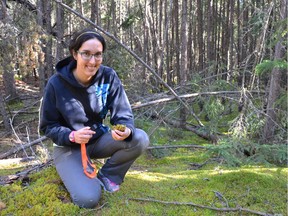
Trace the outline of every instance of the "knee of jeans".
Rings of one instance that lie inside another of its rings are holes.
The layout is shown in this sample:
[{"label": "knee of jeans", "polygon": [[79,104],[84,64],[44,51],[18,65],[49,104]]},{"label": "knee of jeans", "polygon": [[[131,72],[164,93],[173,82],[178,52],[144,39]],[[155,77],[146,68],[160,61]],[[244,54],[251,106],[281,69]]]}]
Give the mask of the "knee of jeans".
[{"label": "knee of jeans", "polygon": [[141,152],[145,150],[146,150],[150,143],[149,137],[148,136],[146,132],[140,129],[136,129],[136,131],[134,135],[133,134],[133,138],[137,144],[138,147],[140,148]]},{"label": "knee of jeans", "polygon": [[82,208],[92,208],[96,207],[101,197],[101,187],[96,190],[90,190],[89,192],[83,193],[81,192],[76,195],[76,194],[72,197],[73,201],[73,203],[77,205]]}]

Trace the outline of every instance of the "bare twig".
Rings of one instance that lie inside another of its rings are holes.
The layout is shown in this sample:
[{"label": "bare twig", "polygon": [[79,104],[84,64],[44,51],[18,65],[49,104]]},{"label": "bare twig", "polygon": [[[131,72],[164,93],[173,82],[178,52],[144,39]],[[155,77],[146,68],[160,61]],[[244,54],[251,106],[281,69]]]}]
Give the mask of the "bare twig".
[{"label": "bare twig", "polygon": [[102,209],[103,208],[109,203],[107,202],[105,202],[105,203],[101,205],[101,206],[94,209],[88,209],[80,213],[80,215],[85,215],[89,212],[95,212]]},{"label": "bare twig", "polygon": [[129,200],[140,201],[146,202],[150,202],[159,203],[167,205],[184,205],[193,206],[199,208],[207,209],[216,211],[227,212],[245,212],[257,215],[267,216],[271,216],[273,215],[263,212],[256,211],[240,207],[236,208],[218,208],[209,206],[199,205],[201,204],[196,204],[192,202],[172,202],[157,200],[153,199],[139,198],[129,198]]},{"label": "bare twig", "polygon": [[223,194],[217,191],[213,191],[215,195],[219,200],[220,201],[223,203],[225,203],[225,207],[229,208],[229,204],[227,200]]},{"label": "bare twig", "polygon": [[3,159],[11,155],[16,153],[21,150],[25,149],[41,142],[47,139],[47,138],[48,137],[44,136],[38,139],[34,140],[34,141],[23,144],[21,142],[20,146],[17,146],[9,150],[9,151],[4,153],[0,155],[0,159]]}]

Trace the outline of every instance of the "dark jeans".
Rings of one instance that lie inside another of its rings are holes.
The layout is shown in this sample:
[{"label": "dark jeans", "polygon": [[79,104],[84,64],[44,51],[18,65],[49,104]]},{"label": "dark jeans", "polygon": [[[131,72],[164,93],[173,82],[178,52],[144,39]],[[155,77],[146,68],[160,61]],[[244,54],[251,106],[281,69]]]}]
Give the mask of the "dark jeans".
[{"label": "dark jeans", "polygon": [[[149,145],[149,139],[147,134],[142,130],[136,128],[131,141],[115,141],[112,137],[110,133],[107,133],[102,136],[94,143],[87,146],[87,151],[88,157],[95,159],[104,158],[109,158],[101,169],[101,172],[112,181],[118,184],[122,183],[127,172],[133,163]],[[81,154],[80,145],[76,145],[71,147],[54,147],[54,161],[57,170],[74,203],[80,207],[91,208],[95,207],[99,201],[101,196],[101,187],[98,178],[90,179],[84,174],[81,159]]]}]

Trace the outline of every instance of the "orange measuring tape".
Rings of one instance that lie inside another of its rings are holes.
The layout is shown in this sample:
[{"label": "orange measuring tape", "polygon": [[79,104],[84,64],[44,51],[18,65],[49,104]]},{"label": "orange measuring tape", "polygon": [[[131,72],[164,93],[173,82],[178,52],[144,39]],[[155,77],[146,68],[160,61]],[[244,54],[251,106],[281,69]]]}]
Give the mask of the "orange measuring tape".
[{"label": "orange measuring tape", "polygon": [[90,178],[95,178],[97,173],[97,169],[96,167],[87,156],[86,149],[86,145],[87,144],[83,143],[81,145],[81,151],[82,163],[85,175],[89,177]]}]

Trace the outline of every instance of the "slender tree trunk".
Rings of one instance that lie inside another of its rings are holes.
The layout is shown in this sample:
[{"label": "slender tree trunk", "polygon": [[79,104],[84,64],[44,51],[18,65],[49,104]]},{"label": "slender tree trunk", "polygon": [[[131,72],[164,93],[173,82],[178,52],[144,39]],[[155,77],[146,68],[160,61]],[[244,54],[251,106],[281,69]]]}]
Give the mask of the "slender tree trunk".
[{"label": "slender tree trunk", "polygon": [[204,3],[200,0],[197,0],[197,32],[198,50],[198,72],[203,70],[204,68],[204,50],[203,33],[203,14],[202,3]]},{"label": "slender tree trunk", "polygon": [[11,129],[9,122],[9,116],[7,112],[6,111],[6,107],[3,95],[3,93],[2,95],[3,91],[1,91],[3,89],[0,89],[1,92],[0,95],[0,110],[2,117],[4,125],[5,131],[9,132]]},{"label": "slender tree trunk", "polygon": [[91,13],[90,20],[95,23],[99,26],[101,26],[100,12],[99,7],[99,0],[91,0]]},{"label": "slender tree trunk", "polygon": [[[186,84],[187,80],[187,35],[187,0],[183,0],[182,2],[181,25],[181,42],[182,42],[180,46],[181,50],[181,60],[179,77],[179,85],[181,86]],[[185,125],[186,124],[187,114],[186,108],[182,106],[180,110],[180,121],[182,125]]]},{"label": "slender tree trunk", "polygon": [[[148,4],[147,0],[145,0],[144,7],[144,12],[143,27],[144,31],[143,38],[143,54],[142,54],[144,61],[148,63],[150,58],[149,57],[149,24],[147,14],[149,9],[147,4]],[[147,75],[147,71],[146,67],[143,67],[142,74],[142,76],[143,80],[147,80],[146,73]]]},{"label": "slender tree trunk", "polygon": [[213,1],[207,1],[207,12],[206,10],[207,18],[207,29],[206,27],[207,37],[206,36],[207,43],[206,41],[207,47],[206,51],[207,53],[207,61],[208,65],[211,65],[212,63],[212,50],[213,46],[212,41],[212,14],[212,5]]},{"label": "slender tree trunk", "polygon": [[[43,45],[44,40],[43,39],[39,40],[42,42],[40,44],[41,48],[41,52],[38,52],[38,65],[39,83],[39,89],[41,94],[43,93],[46,83],[46,78],[44,68],[44,62],[43,49],[44,43]],[[37,16],[37,24],[43,28],[43,13],[44,15],[43,8],[43,1],[41,0],[37,0],[37,7],[38,11]]]},{"label": "slender tree trunk", "polygon": [[3,68],[4,70],[3,75],[3,79],[5,88],[5,93],[9,98],[14,99],[18,96],[16,88],[14,74],[13,70],[13,66],[11,64],[11,59],[7,57],[4,57],[4,63]]},{"label": "slender tree trunk", "polygon": [[[175,67],[174,67],[176,71],[177,76],[177,80],[179,80],[181,76],[180,73],[180,45],[179,28],[179,7],[178,0],[174,0],[174,13],[173,17],[174,19],[175,29],[174,36],[175,34],[174,40],[175,38],[174,47],[174,53],[176,58]],[[179,81],[178,82],[179,84]]]},{"label": "slender tree trunk", "polygon": [[77,10],[82,16],[83,14],[83,9],[82,4],[82,0],[77,0]]},{"label": "slender tree trunk", "polygon": [[193,26],[194,16],[192,0],[189,0],[189,7],[188,11],[190,11],[190,13],[188,13],[188,31],[187,48],[187,56],[188,60],[187,64],[187,80],[190,81],[192,80],[192,75],[194,71],[193,64],[194,60],[195,61],[194,57],[193,48]]},{"label": "slender tree trunk", "polygon": [[228,67],[228,73],[227,80],[229,81],[231,78],[233,72],[234,60],[234,48],[233,50],[234,44],[234,24],[233,26],[234,20],[234,0],[230,0],[229,8],[228,9],[229,13],[229,17],[228,32],[229,30],[228,37],[229,44],[228,53],[228,63],[227,61]]},{"label": "slender tree trunk", "polygon": [[4,20],[4,23],[7,18],[7,13],[6,0],[1,0],[0,7],[0,19],[3,23]]},{"label": "slender tree trunk", "polygon": [[64,12],[60,5],[57,4],[56,7],[57,7],[56,10],[57,29],[57,39],[56,56],[56,61],[57,61],[61,60],[64,56],[63,36],[64,34],[64,20],[65,20],[64,16]]},{"label": "slender tree trunk", "polygon": [[[166,30],[167,32],[165,33],[166,43],[166,67],[167,81],[168,85],[172,85],[173,84],[172,75],[172,69],[171,64],[172,66],[171,60],[173,55],[171,53],[171,41],[172,41],[171,37],[171,33],[168,30],[170,29],[172,33],[173,31],[173,26],[171,29],[170,25],[167,24],[170,23],[172,27],[173,25],[172,13],[173,7],[173,0],[168,0],[166,0],[165,3],[165,16]],[[167,14],[167,12],[169,9],[169,14]],[[169,5],[168,2],[168,1],[169,1]]]},{"label": "slender tree trunk", "polygon": [[53,73],[53,63],[52,44],[53,46],[52,40],[52,36],[51,38],[52,32],[51,20],[52,10],[52,3],[49,1],[44,1],[44,13],[45,21],[46,21],[44,25],[46,31],[48,35],[50,35],[51,36],[46,39],[45,40],[45,69],[44,69],[47,76],[47,79],[51,77]]}]

